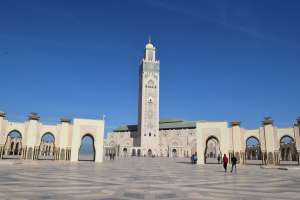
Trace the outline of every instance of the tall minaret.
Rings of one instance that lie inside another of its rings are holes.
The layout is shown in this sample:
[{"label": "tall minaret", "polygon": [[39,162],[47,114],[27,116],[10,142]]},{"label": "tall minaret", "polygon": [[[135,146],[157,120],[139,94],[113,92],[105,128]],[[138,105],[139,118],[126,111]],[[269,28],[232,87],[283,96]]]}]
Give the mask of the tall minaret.
[{"label": "tall minaret", "polygon": [[159,155],[159,99],[159,69],[160,71],[159,62],[155,56],[155,48],[149,38],[149,41],[145,48],[144,53],[144,57],[142,61],[140,66],[139,79],[139,112],[138,131],[140,143],[142,150],[142,155],[148,155],[150,154],[155,155]]}]

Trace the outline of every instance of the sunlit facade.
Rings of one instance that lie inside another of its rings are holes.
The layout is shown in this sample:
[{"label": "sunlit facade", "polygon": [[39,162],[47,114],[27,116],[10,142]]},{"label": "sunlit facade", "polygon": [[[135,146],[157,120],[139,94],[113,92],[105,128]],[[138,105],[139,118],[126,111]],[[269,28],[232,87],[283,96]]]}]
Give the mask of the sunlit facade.
[{"label": "sunlit facade", "polygon": [[151,41],[145,46],[144,56],[140,65],[139,84],[139,103],[138,124],[121,126],[108,135],[105,145],[105,154],[107,155],[112,153],[118,156],[148,156],[177,157],[188,157],[197,152],[199,164],[210,163],[218,163],[218,158],[227,153],[230,159],[233,155],[238,158],[239,163],[248,164],[299,164],[300,144],[299,128],[300,126],[300,118],[295,124],[288,128],[280,128],[275,126],[273,120],[267,117],[262,122],[261,127],[254,129],[248,129],[241,127],[240,121],[232,122],[187,121],[180,119],[159,119],[159,91],[160,67],[159,62],[156,58],[156,50]]},{"label": "sunlit facade", "polygon": [[[64,118],[61,119],[61,123],[54,125],[45,125],[40,122],[40,117],[35,113],[31,113],[28,118],[28,120],[22,123],[7,121],[5,113],[1,112],[0,115],[0,159],[13,159],[36,160],[66,160],[75,162],[82,160],[92,160],[96,162],[102,162],[103,158],[103,143],[104,123],[102,120],[82,119],[74,119],[72,123],[71,120]],[[83,145],[91,145],[84,148]]]}]

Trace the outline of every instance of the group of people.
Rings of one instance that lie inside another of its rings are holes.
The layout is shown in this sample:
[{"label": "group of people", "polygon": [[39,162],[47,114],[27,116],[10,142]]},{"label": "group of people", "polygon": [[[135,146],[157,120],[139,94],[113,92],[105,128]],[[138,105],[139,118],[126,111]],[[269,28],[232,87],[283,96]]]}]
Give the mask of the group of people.
[{"label": "group of people", "polygon": [[[231,164],[232,166],[231,171],[232,174],[233,170],[234,168],[235,170],[235,174],[237,171],[236,165],[237,163],[237,158],[233,155],[231,158]],[[228,155],[224,154],[223,159],[223,166],[226,174],[227,171],[227,169],[228,161],[229,161],[227,156]],[[219,159],[220,159],[218,155],[218,161],[219,163]]]},{"label": "group of people", "polygon": [[114,160],[115,158],[115,153],[109,153],[110,160]]},{"label": "group of people", "polygon": [[197,153],[193,153],[195,154],[192,154],[191,159],[191,163],[193,164],[197,164],[198,156],[197,158]]}]

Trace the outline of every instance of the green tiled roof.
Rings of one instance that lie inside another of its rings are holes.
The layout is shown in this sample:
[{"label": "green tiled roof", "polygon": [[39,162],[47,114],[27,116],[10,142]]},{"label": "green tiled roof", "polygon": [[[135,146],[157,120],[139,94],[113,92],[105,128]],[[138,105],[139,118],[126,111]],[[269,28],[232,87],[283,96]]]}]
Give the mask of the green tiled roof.
[{"label": "green tiled roof", "polygon": [[132,131],[137,131],[137,125],[124,125],[126,126],[121,126],[113,130],[113,132],[117,132]]},{"label": "green tiled roof", "polygon": [[159,129],[177,129],[188,128],[193,129],[191,128],[196,128],[196,123],[192,121],[173,121],[175,122],[160,123],[159,125]]},{"label": "green tiled roof", "polygon": [[[160,130],[167,129],[178,129],[187,128],[191,129],[196,128],[196,123],[192,121],[185,121],[181,119],[161,119],[159,123],[159,128]],[[115,132],[135,131],[137,131],[137,125],[124,125],[126,126],[121,126],[113,130]]]}]

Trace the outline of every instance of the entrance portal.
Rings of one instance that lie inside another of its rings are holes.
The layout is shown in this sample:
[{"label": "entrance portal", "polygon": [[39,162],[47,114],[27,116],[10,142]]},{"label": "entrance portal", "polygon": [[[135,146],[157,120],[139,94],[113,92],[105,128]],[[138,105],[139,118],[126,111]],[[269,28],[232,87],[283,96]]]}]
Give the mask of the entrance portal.
[{"label": "entrance portal", "polygon": [[249,137],[246,141],[246,149],[245,151],[246,155],[246,164],[262,164],[262,154],[259,140],[255,137],[251,136],[253,137]]},{"label": "entrance portal", "polygon": [[218,162],[218,156],[222,157],[222,153],[221,155],[219,140],[216,137],[212,136],[207,139],[205,153],[205,164],[217,164]]},{"label": "entrance portal", "polygon": [[132,149],[132,156],[136,156],[136,149]]},{"label": "entrance portal", "polygon": [[174,149],[172,151],[172,157],[177,157],[177,151],[178,150]]},{"label": "entrance portal", "polygon": [[141,155],[141,150],[139,148],[137,151],[137,156],[140,157]]},{"label": "entrance portal", "polygon": [[88,134],[82,137],[82,138],[80,147],[79,152],[78,160],[81,161],[95,161],[95,155],[94,138],[90,135]]},{"label": "entrance portal", "polygon": [[126,157],[127,157],[127,148],[123,148],[123,156]]},{"label": "entrance portal", "polygon": [[152,157],[152,150],[150,148],[148,151],[148,157]]}]

